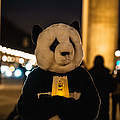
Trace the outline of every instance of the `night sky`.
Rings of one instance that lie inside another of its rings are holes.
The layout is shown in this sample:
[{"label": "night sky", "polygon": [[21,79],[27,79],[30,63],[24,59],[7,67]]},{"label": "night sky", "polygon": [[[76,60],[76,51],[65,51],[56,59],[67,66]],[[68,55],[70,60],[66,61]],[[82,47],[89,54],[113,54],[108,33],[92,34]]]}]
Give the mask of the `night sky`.
[{"label": "night sky", "polygon": [[55,23],[60,22],[68,23],[69,24],[75,20],[80,21],[82,12],[82,0],[4,0],[4,2],[2,8],[2,16],[5,16],[8,20],[12,22],[20,28],[24,30],[29,33],[30,33],[34,24],[38,24],[42,27],[44,28],[50,25],[51,24]]}]

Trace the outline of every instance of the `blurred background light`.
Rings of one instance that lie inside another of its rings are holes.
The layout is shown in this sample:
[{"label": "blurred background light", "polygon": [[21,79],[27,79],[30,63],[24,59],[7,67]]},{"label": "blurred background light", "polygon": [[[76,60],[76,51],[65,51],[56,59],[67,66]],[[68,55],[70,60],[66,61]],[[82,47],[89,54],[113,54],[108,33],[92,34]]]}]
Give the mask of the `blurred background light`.
[{"label": "blurred background light", "polygon": [[2,47],[2,52],[5,53],[7,52],[7,48],[6,47]]},{"label": "blurred background light", "polygon": [[120,50],[116,50],[115,52],[115,56],[118,57],[120,56]]},{"label": "blurred background light", "polygon": [[12,64],[9,68],[9,69],[12,73],[15,69],[15,68]]},{"label": "blurred background light", "polygon": [[12,72],[9,70],[8,70],[5,72],[5,76],[10,77],[12,76]]},{"label": "blurred background light", "polygon": [[[0,51],[3,53],[11,55],[20,57],[19,63],[20,61],[22,65],[25,58],[26,59],[27,59],[32,61],[32,65],[36,65],[37,63],[36,62],[36,58],[34,54],[30,54],[25,52],[13,49],[5,47],[4,47],[0,45]],[[6,58],[4,54],[4,57],[2,59],[4,62],[9,61],[11,62],[15,61],[14,57],[9,56],[8,58],[6,55]]]},{"label": "blurred background light", "polygon": [[18,69],[16,69],[14,73],[15,77],[18,77],[16,78],[21,77],[22,77],[23,73],[22,74],[22,70]]},{"label": "blurred background light", "polygon": [[27,71],[32,70],[32,64],[28,62],[25,66],[26,70],[29,70]]},{"label": "blurred background light", "polygon": [[2,56],[2,61],[5,62],[7,61],[7,56],[5,55]]},{"label": "blurred background light", "polygon": [[116,63],[117,66],[120,66],[120,60],[117,60]]},{"label": "blurred background light", "polygon": [[24,59],[23,58],[19,58],[19,63],[22,64],[24,63]]},{"label": "blurred background light", "polygon": [[0,44],[0,51],[2,51],[2,46]]},{"label": "blurred background light", "polygon": [[5,73],[8,69],[9,71],[9,67],[5,65],[1,65],[1,73]]}]

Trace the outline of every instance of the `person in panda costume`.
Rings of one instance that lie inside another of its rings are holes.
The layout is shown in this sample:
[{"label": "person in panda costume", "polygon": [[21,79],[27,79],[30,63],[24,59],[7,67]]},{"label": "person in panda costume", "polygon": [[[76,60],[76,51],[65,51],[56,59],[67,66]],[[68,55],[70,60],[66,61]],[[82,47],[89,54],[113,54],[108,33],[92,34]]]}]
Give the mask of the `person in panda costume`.
[{"label": "person in panda costume", "polygon": [[37,61],[38,67],[33,70],[29,75],[26,80],[23,87],[22,92],[17,104],[19,113],[22,117],[23,120],[96,120],[99,112],[100,102],[100,98],[94,83],[90,75],[87,70],[80,66],[83,58],[83,52],[81,40],[80,35],[77,28],[80,26],[69,25],[62,23],[57,23],[50,26],[43,30],[37,25],[34,26],[32,32],[32,38],[36,46],[35,53]]}]

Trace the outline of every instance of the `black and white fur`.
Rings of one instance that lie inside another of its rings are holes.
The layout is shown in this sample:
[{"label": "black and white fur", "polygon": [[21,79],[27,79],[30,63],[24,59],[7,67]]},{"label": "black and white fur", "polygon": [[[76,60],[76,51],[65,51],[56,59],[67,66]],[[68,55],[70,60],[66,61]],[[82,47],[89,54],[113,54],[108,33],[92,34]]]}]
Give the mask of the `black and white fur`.
[{"label": "black and white fur", "polygon": [[[95,120],[97,117],[99,110],[100,105],[100,101],[98,93],[93,81],[90,75],[87,70],[81,67],[80,66],[81,63],[83,58],[83,53],[81,39],[79,33],[75,28],[68,25],[61,23],[57,23],[59,24],[54,24],[50,26],[43,30],[38,26],[37,25],[33,27],[33,32],[32,36],[34,43],[36,43],[35,55],[36,55],[38,66],[38,68],[34,69],[29,75],[24,85],[22,94],[18,102],[18,110],[21,115],[23,118],[23,120]],[[56,76],[67,76],[70,95],[70,99],[63,96],[52,96],[51,97],[53,77]]]}]

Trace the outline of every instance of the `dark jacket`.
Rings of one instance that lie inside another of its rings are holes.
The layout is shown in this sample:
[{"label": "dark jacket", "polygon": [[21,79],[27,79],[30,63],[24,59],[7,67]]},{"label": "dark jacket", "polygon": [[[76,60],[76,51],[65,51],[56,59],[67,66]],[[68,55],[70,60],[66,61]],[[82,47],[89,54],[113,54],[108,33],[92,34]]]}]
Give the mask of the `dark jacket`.
[{"label": "dark jacket", "polygon": [[[74,119],[83,120],[94,120],[98,114],[100,103],[99,95],[91,77],[88,72],[84,69],[80,67],[77,68],[72,71],[62,74],[54,73],[56,72],[45,71],[38,67],[39,68],[34,69],[28,77],[24,85],[22,94],[18,102],[18,110],[21,115],[23,118],[23,120],[38,120],[42,119],[43,120],[47,120],[51,117],[57,114],[63,120],[76,120]],[[42,95],[38,98],[37,94],[40,93],[51,92],[52,90],[52,86],[53,76],[67,76],[68,80],[69,92],[80,92],[81,94],[80,98],[77,101],[73,98],[67,98],[60,96]]]}]

